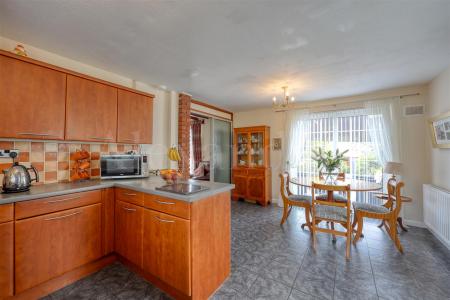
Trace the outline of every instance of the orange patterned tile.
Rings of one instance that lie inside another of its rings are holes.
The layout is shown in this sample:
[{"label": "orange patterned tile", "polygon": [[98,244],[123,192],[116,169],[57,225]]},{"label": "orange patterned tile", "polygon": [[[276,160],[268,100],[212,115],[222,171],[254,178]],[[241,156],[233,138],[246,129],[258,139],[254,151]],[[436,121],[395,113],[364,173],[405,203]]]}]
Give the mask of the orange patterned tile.
[{"label": "orange patterned tile", "polygon": [[101,144],[100,147],[100,151],[103,152],[109,152],[109,149],[108,144]]},{"label": "orange patterned tile", "polygon": [[30,164],[36,168],[38,172],[44,171],[44,163],[42,162],[33,162]]},{"label": "orange patterned tile", "polygon": [[10,163],[0,163],[0,173],[4,171],[2,170],[5,170],[11,167],[12,164]]},{"label": "orange patterned tile", "polygon": [[45,161],[56,161],[57,159],[57,152],[46,152],[45,155]]},{"label": "orange patterned tile", "polygon": [[69,152],[69,145],[65,143],[59,143],[58,146],[58,152]]},{"label": "orange patterned tile", "polygon": [[29,152],[30,150],[30,142],[19,141],[15,141],[17,142],[14,142],[14,149],[16,149],[22,152]]},{"label": "orange patterned tile", "polygon": [[132,150],[137,151],[139,150],[139,145],[135,144],[133,145],[132,146]]},{"label": "orange patterned tile", "polygon": [[20,152],[19,155],[19,162],[29,162],[30,156],[29,152]]},{"label": "orange patterned tile", "polygon": [[100,158],[100,153],[98,152],[91,152],[91,160],[99,160]]},{"label": "orange patterned tile", "polygon": [[69,153],[67,152],[58,152],[58,161],[59,161],[62,162],[60,161],[68,162],[69,160]]},{"label": "orange patterned tile", "polygon": [[82,144],[81,147],[81,149],[86,151],[90,152],[90,144]]},{"label": "orange patterned tile", "polygon": [[124,152],[125,149],[124,145],[120,144],[118,144],[117,147],[117,152]]},{"label": "orange patterned tile", "polygon": [[44,152],[42,151],[35,151],[30,153],[30,160],[36,162],[43,162],[44,160]]},{"label": "orange patterned tile", "polygon": [[100,176],[100,169],[96,168],[97,169],[91,169],[91,176]]},{"label": "orange patterned tile", "polygon": [[55,182],[57,179],[57,173],[56,171],[52,171],[50,172],[45,172],[45,182]]},{"label": "orange patterned tile", "polygon": [[0,149],[14,149],[14,142],[4,141],[0,141]]},{"label": "orange patterned tile", "polygon": [[45,164],[45,170],[48,171],[56,171],[58,167],[56,161],[46,161]]},{"label": "orange patterned tile", "polygon": [[58,162],[58,170],[68,170],[69,168],[69,162],[64,161],[62,162]]},{"label": "orange patterned tile", "polygon": [[42,142],[31,142],[31,151],[34,152],[43,152],[44,150],[44,143]]}]

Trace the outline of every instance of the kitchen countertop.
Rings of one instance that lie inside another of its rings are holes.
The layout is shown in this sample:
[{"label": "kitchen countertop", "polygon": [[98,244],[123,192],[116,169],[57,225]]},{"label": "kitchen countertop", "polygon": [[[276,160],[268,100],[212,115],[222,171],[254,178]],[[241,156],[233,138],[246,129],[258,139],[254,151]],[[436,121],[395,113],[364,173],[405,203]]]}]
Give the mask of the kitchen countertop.
[{"label": "kitchen countertop", "polygon": [[154,189],[167,183],[159,177],[153,176],[148,178],[134,179],[125,179],[103,180],[97,179],[78,182],[57,183],[32,186],[29,191],[25,192],[5,194],[0,194],[0,205],[4,204],[55,196],[73,193],[82,192],[106,188],[117,187],[124,188],[149,194],[158,195],[188,202],[193,202],[217,194],[228,191],[234,188],[234,184],[229,184],[213,182],[192,180],[184,181],[210,188],[210,189],[189,195],[184,195],[161,191]]}]

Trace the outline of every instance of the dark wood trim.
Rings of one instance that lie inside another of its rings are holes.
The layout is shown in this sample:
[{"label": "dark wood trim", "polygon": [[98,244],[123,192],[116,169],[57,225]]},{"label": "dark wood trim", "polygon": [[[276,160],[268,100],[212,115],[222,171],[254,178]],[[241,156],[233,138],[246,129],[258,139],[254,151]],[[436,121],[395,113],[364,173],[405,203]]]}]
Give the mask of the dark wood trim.
[{"label": "dark wood trim", "polygon": [[233,112],[226,110],[210,104],[196,100],[192,99],[191,102],[195,104],[199,105],[212,109],[226,113],[231,115],[231,120],[233,120]]},{"label": "dark wood trim", "polygon": [[86,79],[107,85],[113,87],[120,89],[129,91],[138,94],[149,97],[153,98],[156,97],[152,94],[137,90],[117,84],[110,82],[97,78],[84,74],[74,71],[60,67],[47,63],[27,57],[21,56],[8,51],[2,50],[0,48],[0,54],[8,57],[16,59],[36,65],[68,74]]},{"label": "dark wood trim", "polygon": [[77,268],[64,274],[41,284],[25,291],[12,297],[7,298],[8,300],[12,299],[16,300],[19,299],[29,300],[27,299],[38,299],[45,296],[66,286],[97,271],[112,263],[116,261],[117,259],[116,255],[112,254],[99,259],[93,262]]}]

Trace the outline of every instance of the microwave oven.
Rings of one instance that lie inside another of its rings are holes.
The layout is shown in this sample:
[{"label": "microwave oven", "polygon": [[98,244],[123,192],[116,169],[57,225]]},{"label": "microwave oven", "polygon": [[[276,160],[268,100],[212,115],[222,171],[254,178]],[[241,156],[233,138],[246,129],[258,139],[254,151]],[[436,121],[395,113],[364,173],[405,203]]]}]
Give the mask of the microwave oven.
[{"label": "microwave oven", "polygon": [[143,178],[149,176],[148,161],[148,155],[132,154],[120,154],[118,155],[102,155],[100,159],[100,171],[102,180],[103,179],[134,178]]}]

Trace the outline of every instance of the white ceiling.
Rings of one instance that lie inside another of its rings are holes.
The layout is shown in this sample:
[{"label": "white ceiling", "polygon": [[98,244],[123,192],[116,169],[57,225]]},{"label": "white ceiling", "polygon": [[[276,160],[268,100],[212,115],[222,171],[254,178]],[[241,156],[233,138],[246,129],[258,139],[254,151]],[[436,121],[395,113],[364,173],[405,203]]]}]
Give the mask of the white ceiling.
[{"label": "white ceiling", "polygon": [[400,86],[427,82],[450,64],[450,0],[393,0],[375,1],[314,0],[304,1],[260,0],[198,1],[180,0],[176,1],[100,0],[83,1],[79,0],[1,0],[0,5],[0,35],[13,39],[141,81],[166,86],[170,89],[187,92],[199,99],[237,111],[270,105],[271,98],[276,94],[281,94],[281,86],[287,83],[298,101],[305,101],[351,95]]}]

